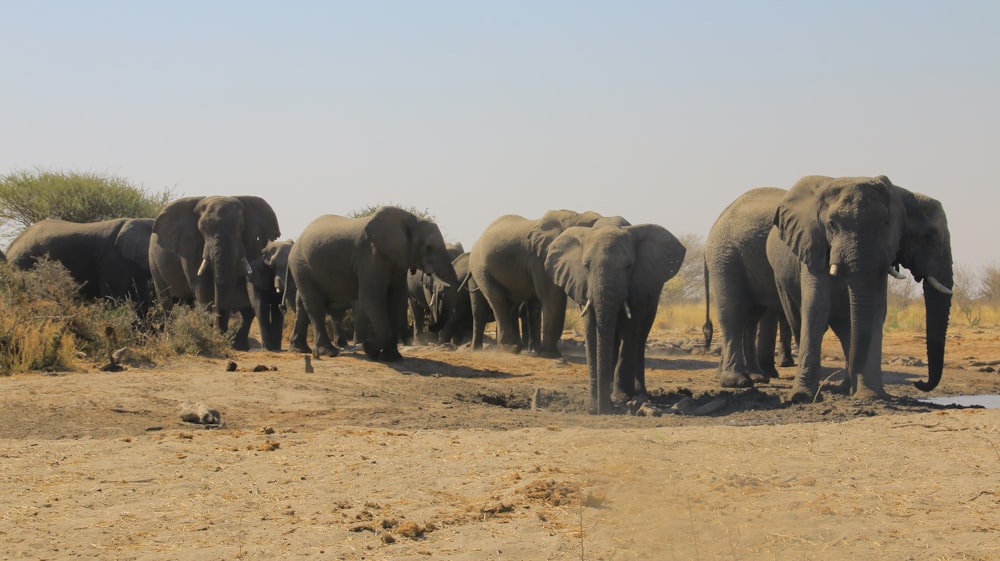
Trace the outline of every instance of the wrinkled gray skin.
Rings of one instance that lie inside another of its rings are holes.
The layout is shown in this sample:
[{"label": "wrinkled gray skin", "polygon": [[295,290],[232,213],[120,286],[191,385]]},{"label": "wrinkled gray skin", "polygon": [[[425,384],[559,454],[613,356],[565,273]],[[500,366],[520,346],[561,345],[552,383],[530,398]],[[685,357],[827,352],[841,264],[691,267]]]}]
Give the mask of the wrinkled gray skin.
[{"label": "wrinkled gray skin", "polygon": [[[149,261],[158,300],[165,311],[169,312],[175,302],[183,302],[214,310],[218,329],[227,332],[230,313],[240,311],[243,321],[232,344],[236,350],[247,350],[250,325],[255,314],[248,292],[247,276],[253,272],[251,261],[256,261],[267,244],[280,236],[278,221],[272,208],[263,198],[252,196],[206,196],[182,198],[169,203],[156,218],[149,248]],[[270,321],[271,313],[261,313],[260,324]],[[270,326],[263,326],[262,331],[268,330]]]},{"label": "wrinkled gray skin", "polygon": [[293,244],[292,240],[270,241],[258,256],[249,260],[252,271],[247,277],[247,289],[261,334],[261,344],[267,351],[280,351],[284,321],[286,285],[286,277],[288,258]]},{"label": "wrinkled gray skin", "polygon": [[325,315],[332,309],[344,309],[357,300],[357,334],[367,356],[374,360],[400,360],[398,345],[406,320],[407,292],[406,278],[408,269],[419,269],[450,285],[459,285],[437,224],[395,207],[384,207],[369,217],[349,218],[333,215],[321,216],[308,225],[294,245],[289,258],[289,275],[297,288],[296,323],[290,348],[300,352],[311,352],[305,340],[306,322],[311,322],[315,336],[316,354],[336,356],[339,352],[332,343],[325,327]]},{"label": "wrinkled gray skin", "polygon": [[668,231],[659,225],[646,224],[631,226],[569,227],[549,245],[544,267],[557,284],[581,307],[586,329],[585,335],[590,386],[589,413],[604,414],[615,412],[615,407],[633,398],[646,395],[644,372],[646,341],[656,315],[663,284],[678,273],[687,249]]},{"label": "wrinkled gray skin", "polygon": [[519,353],[524,347],[515,324],[519,309],[525,302],[529,307],[530,331],[541,335],[537,355],[555,357],[560,356],[557,346],[563,330],[566,306],[566,293],[555,284],[545,268],[545,259],[549,245],[566,229],[573,226],[590,227],[602,219],[601,215],[589,211],[581,214],[570,210],[552,210],[539,219],[529,219],[515,215],[503,215],[488,226],[472,248],[470,259],[470,274],[475,288],[484,298],[472,298],[474,324],[473,335],[473,349],[481,349],[487,313],[481,306],[487,302],[498,324],[498,348]]},{"label": "wrinkled gray skin", "polygon": [[144,316],[151,300],[148,248],[153,224],[153,219],[140,219],[121,218],[91,223],[77,223],[58,220],[43,220],[28,227],[13,241],[8,249],[9,264],[22,269],[31,269],[39,258],[45,257],[60,262],[70,273],[76,282],[81,285],[80,295],[90,298],[130,299],[140,318]]},{"label": "wrinkled gray skin", "polygon": [[[458,285],[447,285],[437,280],[431,275],[419,270],[411,270],[407,277],[408,300],[409,308],[413,321],[412,331],[414,344],[448,342],[439,338],[440,331],[450,319],[451,314],[458,303],[459,289]],[[461,243],[445,245],[453,268],[455,259],[465,253]]]},{"label": "wrinkled gray skin", "polygon": [[915,384],[923,391],[930,391],[940,382],[953,283],[952,258],[946,215],[938,201],[895,186],[885,177],[835,178],[812,176],[801,179],[779,203],[766,249],[785,312],[794,331],[800,333],[799,370],[788,399],[804,403],[819,398],[821,342],[827,326],[833,330],[846,353],[848,376],[839,390],[858,397],[887,397],[881,374],[882,330],[886,313],[887,275],[896,273],[896,266],[905,266],[924,287],[929,380]]},{"label": "wrinkled gray skin", "polygon": [[766,254],[767,238],[773,227],[775,210],[788,191],[779,188],[763,187],[748,191],[735,200],[722,212],[712,227],[705,243],[706,321],[706,345],[710,345],[713,326],[707,315],[711,301],[716,305],[721,330],[721,360],[717,374],[722,387],[752,387],[755,382],[766,383],[770,378],[778,376],[774,355],[776,330],[781,327],[779,354],[782,366],[791,366],[791,331],[784,316],[772,269]]}]

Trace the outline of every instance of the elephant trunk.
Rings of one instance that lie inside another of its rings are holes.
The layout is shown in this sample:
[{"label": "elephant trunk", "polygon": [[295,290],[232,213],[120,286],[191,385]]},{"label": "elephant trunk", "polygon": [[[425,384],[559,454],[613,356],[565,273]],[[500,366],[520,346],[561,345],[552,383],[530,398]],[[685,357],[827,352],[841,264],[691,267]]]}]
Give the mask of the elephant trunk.
[{"label": "elephant trunk", "polygon": [[[626,394],[632,394],[633,388],[615,388],[620,351],[619,322],[631,315],[627,302],[627,292],[597,283],[596,290],[591,290],[590,311],[596,326],[596,371],[598,387],[598,414],[605,414],[614,412],[612,398],[616,389],[620,389]],[[624,283],[609,282],[608,285],[624,286]]]},{"label": "elephant trunk", "polygon": [[206,260],[211,263],[214,288],[214,302],[217,312],[230,311],[238,307],[236,299],[237,293],[237,282],[244,280],[239,277],[244,271],[244,258],[240,257],[236,248],[221,242],[208,250]]},{"label": "elephant trunk", "polygon": [[[936,388],[940,381],[943,370],[945,343],[949,320],[952,295],[932,285],[933,276],[923,280],[926,321],[926,337],[928,368],[928,380],[915,382],[915,386],[922,391],[928,392]],[[938,283],[947,288],[952,285],[951,279],[935,279]]]},{"label": "elephant trunk", "polygon": [[455,298],[453,294],[457,291],[453,285],[446,287],[441,285],[433,287],[433,296],[430,304],[433,323],[428,326],[428,330],[433,333],[439,333],[449,320],[451,315],[451,309],[454,305]]},{"label": "elephant trunk", "polygon": [[856,384],[859,374],[863,376],[865,367],[872,351],[871,346],[875,321],[875,300],[876,286],[871,274],[853,273],[848,279],[848,288],[850,303],[850,314],[851,334],[848,361],[848,370],[852,385],[852,390],[857,390]]}]

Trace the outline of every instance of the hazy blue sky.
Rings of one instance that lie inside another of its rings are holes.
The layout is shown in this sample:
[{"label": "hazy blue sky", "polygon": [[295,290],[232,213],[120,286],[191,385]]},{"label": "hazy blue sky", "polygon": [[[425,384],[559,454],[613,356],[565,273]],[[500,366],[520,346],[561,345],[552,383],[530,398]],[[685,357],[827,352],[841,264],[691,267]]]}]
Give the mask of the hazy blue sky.
[{"label": "hazy blue sky", "polygon": [[897,184],[941,199],[949,215],[957,263],[975,268],[1000,262],[995,223],[1000,194],[992,169],[1000,153],[1000,1],[691,2],[569,1],[437,2],[7,1],[0,2],[0,173],[35,168],[117,174],[155,191],[171,187],[178,195],[257,194],[273,203],[285,238],[295,238],[314,217],[388,202],[418,207],[434,214],[447,239],[471,247],[489,221],[508,212],[535,218],[551,208],[590,210],[663,225],[677,234],[705,235],[722,208],[747,188],[765,185],[788,187],[803,175],[887,175]]}]

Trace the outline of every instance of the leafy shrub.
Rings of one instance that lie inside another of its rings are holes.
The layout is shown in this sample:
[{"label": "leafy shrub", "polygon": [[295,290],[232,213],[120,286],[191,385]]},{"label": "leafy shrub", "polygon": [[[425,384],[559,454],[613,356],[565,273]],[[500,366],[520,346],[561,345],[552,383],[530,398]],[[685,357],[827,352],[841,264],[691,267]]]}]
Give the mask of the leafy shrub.
[{"label": "leafy shrub", "polygon": [[90,222],[125,217],[155,217],[160,210],[173,196],[169,190],[156,194],[149,194],[126,179],[92,173],[59,172],[42,170],[26,171],[21,170],[0,176],[0,221],[4,235],[13,236],[25,227],[44,219],[59,219],[75,222]]}]

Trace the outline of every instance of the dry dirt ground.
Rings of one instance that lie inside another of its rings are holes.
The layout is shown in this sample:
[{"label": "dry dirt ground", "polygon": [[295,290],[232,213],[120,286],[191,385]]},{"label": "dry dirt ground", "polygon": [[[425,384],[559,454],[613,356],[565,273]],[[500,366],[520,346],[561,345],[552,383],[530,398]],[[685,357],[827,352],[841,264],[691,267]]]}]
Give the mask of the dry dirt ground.
[{"label": "dry dirt ground", "polygon": [[[780,400],[795,369],[783,368],[781,378],[757,389],[721,393],[713,378],[718,356],[694,349],[698,332],[653,333],[647,378],[654,402],[643,411],[662,415],[586,416],[586,377],[581,345],[570,338],[563,346],[564,360],[428,347],[404,347],[404,362],[374,364],[355,351],[313,362],[315,373],[305,373],[302,355],[258,351],[234,354],[236,371],[227,371],[227,360],[190,359],[108,374],[87,363],[70,373],[33,373],[0,378],[0,559],[220,559],[678,560],[863,559],[1000,560],[1000,409],[945,408],[920,402],[913,381],[924,377],[922,339],[916,334],[887,334],[884,356],[890,401],[863,402],[826,393],[822,403],[787,405]],[[1000,330],[952,329],[944,379],[933,395],[999,394],[1000,376],[990,364],[1000,358]],[[182,422],[177,410],[184,401],[201,402],[221,412],[221,425],[214,427]],[[833,380],[842,361],[835,353],[825,360]]]}]

